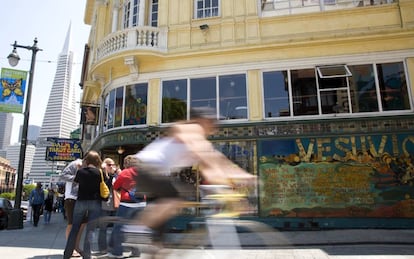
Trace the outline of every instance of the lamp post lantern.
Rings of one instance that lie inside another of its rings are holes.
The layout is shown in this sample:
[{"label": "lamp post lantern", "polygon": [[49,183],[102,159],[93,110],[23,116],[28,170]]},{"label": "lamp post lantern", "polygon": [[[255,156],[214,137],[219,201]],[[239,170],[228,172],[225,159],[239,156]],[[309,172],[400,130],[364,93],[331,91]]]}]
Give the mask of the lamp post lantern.
[{"label": "lamp post lantern", "polygon": [[26,101],[24,113],[24,119],[21,140],[21,144],[20,148],[18,169],[17,180],[15,201],[14,208],[19,210],[21,206],[21,199],[23,188],[23,181],[25,161],[28,127],[30,110],[31,96],[36,57],[37,52],[42,50],[37,47],[37,38],[35,38],[33,46],[26,46],[18,45],[16,41],[12,44],[13,50],[8,57],[9,64],[13,67],[17,65],[20,59],[19,54],[18,56],[16,48],[23,48],[32,51],[31,66],[30,66],[28,86],[27,88]]}]

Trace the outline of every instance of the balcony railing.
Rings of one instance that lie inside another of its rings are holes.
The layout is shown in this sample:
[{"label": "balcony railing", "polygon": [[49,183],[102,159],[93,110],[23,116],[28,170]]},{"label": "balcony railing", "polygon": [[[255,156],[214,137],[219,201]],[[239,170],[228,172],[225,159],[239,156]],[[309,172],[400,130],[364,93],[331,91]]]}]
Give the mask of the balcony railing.
[{"label": "balcony railing", "polygon": [[306,13],[325,11],[343,9],[353,8],[367,6],[373,6],[377,5],[390,4],[398,2],[398,0],[263,0],[262,3],[262,16],[266,17],[273,16],[277,16],[293,14]]},{"label": "balcony railing", "polygon": [[103,58],[120,52],[131,50],[148,50],[162,52],[166,52],[167,40],[167,35],[166,31],[162,31],[160,28],[147,26],[142,26],[120,31],[110,34],[102,40],[102,42],[98,45],[96,53],[96,62]]}]

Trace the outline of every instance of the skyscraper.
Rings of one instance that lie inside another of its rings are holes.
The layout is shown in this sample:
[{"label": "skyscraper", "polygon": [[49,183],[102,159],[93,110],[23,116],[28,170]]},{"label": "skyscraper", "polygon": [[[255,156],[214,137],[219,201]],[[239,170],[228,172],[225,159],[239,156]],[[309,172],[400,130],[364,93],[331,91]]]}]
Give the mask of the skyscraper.
[{"label": "skyscraper", "polygon": [[[37,140],[39,136],[41,127],[36,125],[29,125],[28,127],[28,131],[27,140],[28,144],[31,144],[36,145]],[[22,125],[19,130],[19,142],[21,142],[22,129],[23,127]]]},{"label": "skyscraper", "polygon": [[[7,152],[6,159],[10,161],[10,165],[15,168],[18,169],[20,148],[21,148],[20,144],[12,144],[7,147]],[[28,143],[26,147],[26,151],[24,169],[23,177],[25,179],[29,177],[30,171],[32,164],[34,156],[35,150],[35,146],[29,143]]]},{"label": "skyscraper", "polygon": [[10,144],[11,135],[12,131],[13,119],[12,113],[6,113],[0,112],[0,150],[5,150]]},{"label": "skyscraper", "polygon": [[37,145],[30,173],[30,177],[37,181],[48,183],[49,182],[51,173],[56,171],[57,166],[56,163],[49,162],[45,160],[46,149],[47,145],[46,141],[48,137],[63,138],[70,138],[70,133],[77,128],[78,123],[75,90],[75,86],[72,82],[73,53],[70,49],[71,25],[69,27],[64,45],[62,50],[59,56],[55,76],[48,101]]}]

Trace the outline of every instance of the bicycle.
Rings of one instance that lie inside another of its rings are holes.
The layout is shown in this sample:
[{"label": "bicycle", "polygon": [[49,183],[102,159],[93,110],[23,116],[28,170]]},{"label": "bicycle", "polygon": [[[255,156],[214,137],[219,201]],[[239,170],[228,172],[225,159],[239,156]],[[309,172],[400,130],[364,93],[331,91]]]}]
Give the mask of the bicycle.
[{"label": "bicycle", "polygon": [[[240,219],[247,205],[247,200],[245,195],[234,192],[231,187],[222,185],[203,185],[199,187],[202,197],[201,202],[184,202],[182,208],[194,207],[199,209],[204,213],[204,217],[193,220],[189,223],[190,230],[180,234],[180,239],[171,239],[172,234],[164,233],[159,239],[155,240],[147,237],[149,235],[136,234],[129,232],[124,232],[125,241],[122,244],[127,247],[135,247],[141,250],[142,253],[152,254],[152,258],[167,258],[173,255],[174,249],[183,249],[198,250],[208,254],[211,259],[211,250],[227,250],[252,248],[248,245],[246,246],[239,236],[240,233],[249,233],[254,234],[259,241],[258,243],[261,248],[270,246],[271,245],[268,241],[269,236],[264,234],[274,232],[274,229],[267,225],[256,221]],[[184,255],[181,252],[179,256],[181,259]]]}]

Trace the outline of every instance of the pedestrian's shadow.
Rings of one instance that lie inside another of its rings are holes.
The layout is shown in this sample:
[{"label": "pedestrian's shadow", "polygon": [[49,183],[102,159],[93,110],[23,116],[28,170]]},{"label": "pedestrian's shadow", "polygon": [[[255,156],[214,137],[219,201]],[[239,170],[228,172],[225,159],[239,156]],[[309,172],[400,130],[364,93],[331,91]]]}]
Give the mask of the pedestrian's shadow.
[{"label": "pedestrian's shadow", "polygon": [[29,257],[25,259],[61,259],[63,256],[63,254],[55,254],[53,255],[38,255],[33,257]]}]

